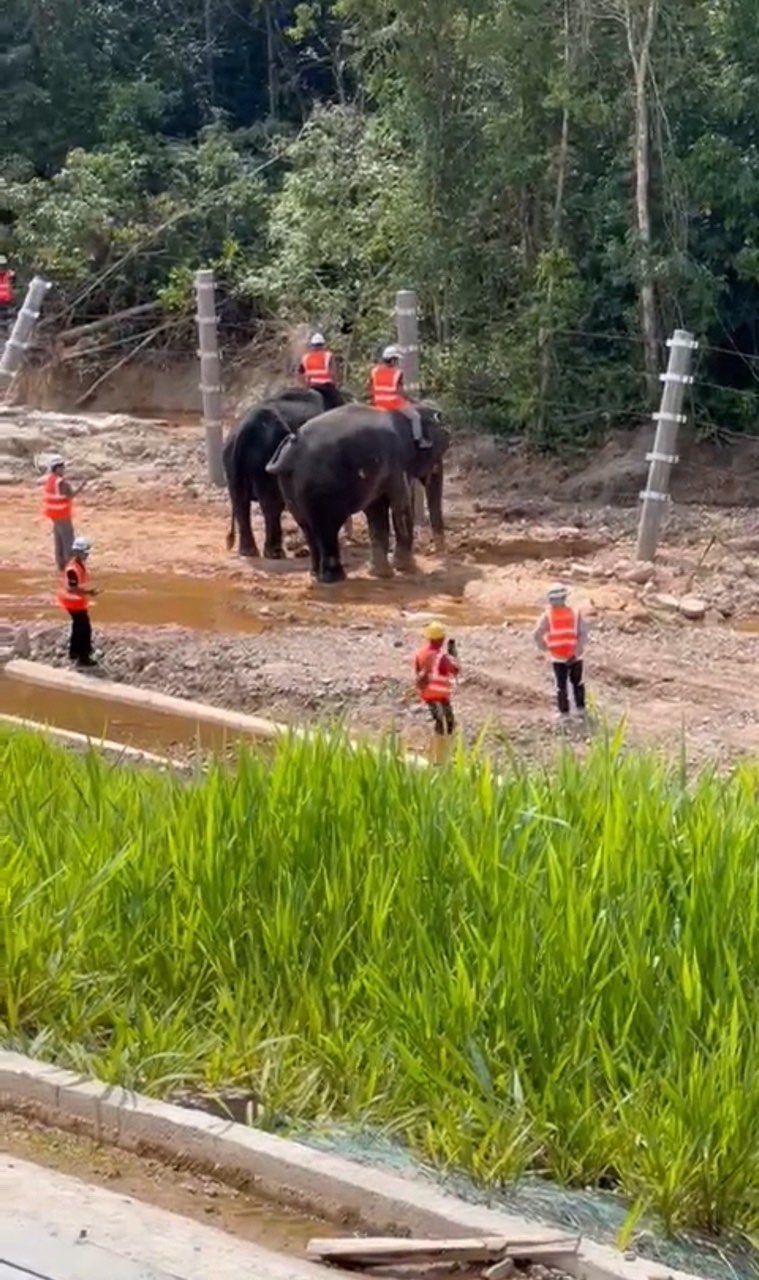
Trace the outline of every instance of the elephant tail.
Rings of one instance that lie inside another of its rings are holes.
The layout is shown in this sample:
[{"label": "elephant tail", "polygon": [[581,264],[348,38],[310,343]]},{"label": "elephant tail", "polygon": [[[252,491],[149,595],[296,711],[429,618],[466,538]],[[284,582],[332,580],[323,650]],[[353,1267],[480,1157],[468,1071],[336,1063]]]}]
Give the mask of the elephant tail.
[{"label": "elephant tail", "polygon": [[235,545],[236,525],[234,507],[232,507],[229,530],[226,535],[226,547],[228,551],[232,551]]},{"label": "elephant tail", "polygon": [[266,467],[266,472],[275,475],[286,475],[291,473],[293,469],[296,440],[295,435],[288,435],[280,444]]}]

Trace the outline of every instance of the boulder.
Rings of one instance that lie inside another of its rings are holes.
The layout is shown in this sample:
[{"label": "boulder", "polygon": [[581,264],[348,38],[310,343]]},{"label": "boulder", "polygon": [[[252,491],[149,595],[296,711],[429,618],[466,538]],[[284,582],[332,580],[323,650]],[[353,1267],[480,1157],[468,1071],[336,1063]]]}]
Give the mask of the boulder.
[{"label": "boulder", "polygon": [[647,602],[650,606],[676,613],[680,607],[680,602],[678,598],[672,595],[660,593],[649,596]]},{"label": "boulder", "polygon": [[647,561],[638,563],[629,568],[624,570],[621,575],[623,581],[641,585],[650,581],[655,576],[655,565],[651,562]]},{"label": "boulder", "polygon": [[698,621],[702,620],[705,616],[707,611],[707,605],[705,601],[698,597],[692,596],[685,596],[680,600],[679,607],[680,614],[689,620]]}]

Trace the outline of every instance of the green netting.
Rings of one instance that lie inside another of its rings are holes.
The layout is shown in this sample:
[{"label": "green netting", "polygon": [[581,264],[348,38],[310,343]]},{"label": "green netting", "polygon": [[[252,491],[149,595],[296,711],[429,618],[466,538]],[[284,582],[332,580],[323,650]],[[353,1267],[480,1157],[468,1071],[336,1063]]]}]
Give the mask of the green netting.
[{"label": "green netting", "polygon": [[[464,1175],[441,1172],[414,1159],[402,1145],[377,1132],[339,1128],[305,1128],[298,1126],[290,1135],[297,1140],[318,1149],[410,1178],[422,1179],[469,1202],[517,1214],[534,1221],[578,1232],[600,1243],[615,1243],[629,1212],[629,1205],[616,1194],[594,1189],[571,1189],[534,1177],[523,1178],[518,1184],[497,1189],[480,1186]],[[715,1280],[755,1280],[759,1273],[759,1252],[738,1240],[727,1242],[682,1235],[675,1239],[667,1236],[651,1220],[639,1224],[630,1246],[641,1257]]]}]

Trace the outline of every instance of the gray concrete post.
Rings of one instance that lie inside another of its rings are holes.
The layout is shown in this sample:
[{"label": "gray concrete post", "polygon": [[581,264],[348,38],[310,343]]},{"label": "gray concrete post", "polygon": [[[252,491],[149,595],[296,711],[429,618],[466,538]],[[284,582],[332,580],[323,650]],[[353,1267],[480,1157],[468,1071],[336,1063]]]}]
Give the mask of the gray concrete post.
[{"label": "gray concrete post", "polygon": [[[395,314],[398,346],[401,352],[405,386],[410,399],[415,400],[419,398],[420,390],[420,376],[418,326],[418,309],[416,292],[412,290],[400,290],[396,293]],[[424,489],[418,482],[412,482],[411,489],[412,508],[415,524],[420,525],[424,523]]]},{"label": "gray concrete post", "polygon": [[51,287],[50,283],[36,275],[29,285],[24,302],[18,312],[10,335],[7,339],[0,355],[0,394],[7,391],[22,364],[45,297]]},{"label": "gray concrete post", "polygon": [[640,495],[643,503],[640,517],[636,555],[638,560],[651,561],[655,557],[664,509],[669,500],[671,470],[678,460],[676,453],[679,426],[686,421],[682,408],[686,386],[694,382],[690,370],[693,352],[698,346],[691,333],[677,329],[672,338],[668,340],[669,358],[667,371],[659,376],[663,386],[660,409],[653,417],[657,424],[653,450],[645,456],[649,466],[646,488]]},{"label": "gray concrete post", "polygon": [[200,389],[202,398],[208,477],[211,484],[222,488],[225,482],[222,457],[223,446],[221,368],[218,346],[214,275],[212,270],[202,269],[195,273],[195,284],[197,308],[196,317],[198,327],[200,368]]}]

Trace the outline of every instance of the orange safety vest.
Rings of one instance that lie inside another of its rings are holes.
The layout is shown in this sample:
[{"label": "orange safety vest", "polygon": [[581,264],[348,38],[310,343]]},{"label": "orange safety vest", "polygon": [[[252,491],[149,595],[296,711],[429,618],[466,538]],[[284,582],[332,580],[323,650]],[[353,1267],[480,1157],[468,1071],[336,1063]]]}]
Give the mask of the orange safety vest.
[{"label": "orange safety vest", "polygon": [[61,477],[51,472],[45,479],[43,490],[43,515],[53,521],[66,519],[71,520],[73,504],[71,497],[60,494]]},{"label": "orange safety vest", "polygon": [[403,373],[399,367],[383,364],[378,364],[372,369],[371,376],[373,406],[385,410],[397,410],[402,409],[409,403],[402,390]]},{"label": "orange safety vest", "polygon": [[546,643],[552,659],[558,662],[565,662],[575,659],[579,634],[579,614],[573,609],[568,606],[549,606],[547,612],[548,624],[548,631],[546,637]]},{"label": "orange safety vest", "polygon": [[[446,702],[450,700],[453,682],[451,676],[441,672],[442,659],[447,656],[442,649],[435,649],[429,643],[417,653],[415,660],[415,666],[417,678],[417,686],[422,700],[427,703]],[[424,675],[428,678],[421,684],[418,683],[418,678]]]},{"label": "orange safety vest", "polygon": [[302,361],[303,374],[309,386],[316,387],[333,384],[335,380],[334,358],[332,352],[328,350],[311,350],[304,355]]},{"label": "orange safety vest", "polygon": [[57,597],[57,603],[63,608],[70,612],[82,612],[87,611],[89,604],[88,597],[79,595],[68,588],[68,574],[72,572],[76,574],[78,584],[80,588],[85,586],[88,576],[86,566],[73,558],[68,564],[62,575],[62,584]]},{"label": "orange safety vest", "polygon": [[14,294],[12,282],[14,274],[11,270],[2,270],[0,273],[0,304],[6,305],[12,303],[14,298]]}]

